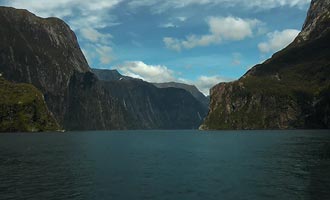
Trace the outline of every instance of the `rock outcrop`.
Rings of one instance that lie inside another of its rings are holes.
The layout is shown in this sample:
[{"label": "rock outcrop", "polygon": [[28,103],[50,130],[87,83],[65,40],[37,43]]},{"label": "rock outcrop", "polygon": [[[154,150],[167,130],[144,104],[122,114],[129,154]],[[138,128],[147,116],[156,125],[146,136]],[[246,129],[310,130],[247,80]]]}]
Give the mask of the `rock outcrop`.
[{"label": "rock outcrop", "polygon": [[330,128],[330,27],[330,0],[313,0],[305,23],[302,31],[298,36],[293,43],[281,51],[275,54],[268,60],[261,64],[254,67],[238,80],[230,83],[220,83],[211,89],[211,96],[210,109],[207,117],[200,129],[288,129],[311,128]]}]

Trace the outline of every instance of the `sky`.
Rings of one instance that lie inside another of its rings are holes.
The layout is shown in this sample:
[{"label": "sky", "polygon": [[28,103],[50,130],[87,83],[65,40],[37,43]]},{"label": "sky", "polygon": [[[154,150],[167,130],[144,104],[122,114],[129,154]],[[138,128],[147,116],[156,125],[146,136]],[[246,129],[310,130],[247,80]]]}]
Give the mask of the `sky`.
[{"label": "sky", "polygon": [[237,79],[253,66],[266,60],[274,53],[288,45],[299,33],[303,24],[310,4],[310,0],[58,0],[54,1],[42,0],[0,0],[0,5],[26,9],[42,17],[57,17],[63,19],[75,31],[80,45],[89,63],[92,68],[117,69],[121,74],[143,79],[150,82],[166,82],[173,81],[196,85],[207,96],[211,87],[220,82],[225,82]]}]

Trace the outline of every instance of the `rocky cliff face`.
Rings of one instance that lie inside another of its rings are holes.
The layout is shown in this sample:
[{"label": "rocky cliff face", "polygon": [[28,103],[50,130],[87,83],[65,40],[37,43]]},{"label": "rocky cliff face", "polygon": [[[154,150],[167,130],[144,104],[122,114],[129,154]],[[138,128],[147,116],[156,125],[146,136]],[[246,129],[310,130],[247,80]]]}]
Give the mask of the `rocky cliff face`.
[{"label": "rocky cliff face", "polygon": [[207,108],[200,102],[189,92],[183,89],[171,87],[159,88],[155,87],[153,84],[140,80],[125,76],[123,76],[115,70],[101,70],[93,69],[93,71],[99,78],[103,80],[102,85],[112,94],[110,95],[120,102],[126,112],[131,113],[132,120],[135,124],[134,126],[140,129],[196,129],[202,122],[207,112]]},{"label": "rocky cliff face", "polygon": [[198,128],[207,112],[199,101],[194,98],[190,93],[182,89],[172,88],[168,88],[160,89],[149,83],[139,80],[125,80],[120,81],[104,83],[111,92],[112,96],[116,97],[121,102],[122,102],[126,110],[131,113],[135,121],[139,124],[142,129],[194,129]]},{"label": "rocky cliff face", "polygon": [[49,131],[56,131],[60,129],[58,124],[49,111],[44,100],[42,93],[30,84],[18,84],[12,83],[6,80],[0,76],[0,132],[26,132]]},{"label": "rocky cliff face", "polygon": [[[67,130],[94,130],[117,129],[184,129],[197,128],[202,121],[202,116],[205,115],[205,110],[197,100],[189,93],[180,89],[159,89],[149,83],[127,77],[120,77],[121,75],[112,72],[110,77],[100,75],[100,79],[93,73],[80,49],[75,35],[63,21],[54,18],[42,19],[24,10],[19,10],[12,8],[0,7],[0,54],[0,71],[7,80],[31,84],[43,93],[49,109],[63,128]],[[120,80],[104,81],[108,78]],[[108,75],[102,72],[101,75]]]},{"label": "rocky cliff face", "polygon": [[299,43],[304,41],[316,39],[323,36],[323,34],[326,34],[330,29],[329,25],[330,23],[330,0],[312,0],[311,6],[301,32],[295,41]]},{"label": "rocky cliff face", "polygon": [[19,10],[12,8],[0,7],[0,43],[0,72],[2,72],[5,78],[18,82],[29,83],[35,86],[44,94],[48,106],[60,123],[62,123],[66,112],[64,109],[66,103],[65,96],[68,85],[72,75],[76,72],[86,72],[90,71],[89,67],[85,58],[80,49],[75,35],[67,25],[61,20],[54,18],[43,19],[36,16],[25,10]]},{"label": "rocky cliff face", "polygon": [[114,98],[112,93],[101,80],[100,82],[97,77],[91,72],[85,73],[75,73],[71,78],[68,90],[66,109],[71,112],[66,113],[63,124],[66,129],[71,130],[117,130],[136,129],[140,127],[140,124],[138,124],[127,110],[125,110],[123,105],[118,99]]},{"label": "rocky cliff face", "polygon": [[216,86],[211,89],[211,97],[210,110],[204,124],[199,128],[204,129],[280,129],[303,128],[330,128],[330,45],[330,31],[329,0],[314,0],[312,4],[302,31],[294,42],[281,51],[273,55],[273,57],[262,64],[254,67],[250,70],[240,79],[234,82],[228,83],[222,83]]}]

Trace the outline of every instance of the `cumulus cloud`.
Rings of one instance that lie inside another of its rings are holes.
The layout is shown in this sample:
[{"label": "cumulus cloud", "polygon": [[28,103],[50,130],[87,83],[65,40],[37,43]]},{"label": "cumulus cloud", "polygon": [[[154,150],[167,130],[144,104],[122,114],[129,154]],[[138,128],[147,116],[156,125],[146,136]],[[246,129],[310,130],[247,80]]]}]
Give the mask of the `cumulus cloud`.
[{"label": "cumulus cloud", "polygon": [[148,65],[141,61],[134,61],[130,62],[127,62],[123,64],[116,67],[119,71],[123,73],[124,75],[145,80],[145,81],[159,83],[164,82],[175,81],[176,79],[174,76],[174,72],[166,67],[167,66],[159,65]]},{"label": "cumulus cloud", "polygon": [[175,76],[178,74],[176,73],[165,66],[161,65],[148,65],[141,61],[134,61],[132,62],[127,62],[123,64],[116,67],[121,73],[127,76],[138,78],[144,80],[148,82],[159,83],[170,82],[174,81],[175,82],[179,82],[196,86],[200,91],[206,95],[209,95],[209,90],[215,85],[221,82],[226,82],[231,81],[231,79],[219,76],[200,76],[194,80],[189,80]]},{"label": "cumulus cloud", "polygon": [[206,95],[210,94],[209,93],[209,89],[215,85],[221,82],[226,82],[231,81],[231,79],[219,76],[201,76],[194,80],[188,80],[175,76],[179,73],[177,73],[165,66],[161,65],[148,65],[141,61],[131,61],[115,67],[117,69],[124,75],[144,80],[148,82],[157,83],[171,82],[171,81],[184,83],[186,84],[195,85],[200,91]]},{"label": "cumulus cloud", "polygon": [[175,38],[167,37],[163,38],[163,41],[166,47],[173,50],[179,51],[183,48],[188,49],[194,48],[200,46],[208,46],[214,44],[218,44],[223,41],[229,40],[234,41],[242,40],[248,37],[253,37],[253,32],[257,26],[263,24],[259,20],[255,19],[245,19],[234,17],[210,17],[207,21],[209,28],[209,33],[205,35],[198,36],[194,35],[187,36],[184,40],[180,40]]},{"label": "cumulus cloud", "polygon": [[299,30],[293,29],[288,29],[281,31],[277,31],[270,33],[267,34],[268,40],[268,41],[260,43],[259,43],[258,47],[260,52],[263,53],[272,53],[278,51],[282,49],[291,43],[297,36],[300,32]]}]

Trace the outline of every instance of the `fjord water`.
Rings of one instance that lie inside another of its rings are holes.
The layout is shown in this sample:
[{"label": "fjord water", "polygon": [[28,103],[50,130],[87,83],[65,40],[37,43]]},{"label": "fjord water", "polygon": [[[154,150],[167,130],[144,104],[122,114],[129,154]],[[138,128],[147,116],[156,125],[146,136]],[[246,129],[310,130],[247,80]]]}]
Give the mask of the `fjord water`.
[{"label": "fjord water", "polygon": [[306,131],[234,131],[220,132],[180,131],[134,131],[112,132],[78,132],[56,133],[14,134],[0,134],[0,199],[49,199],[77,199],[100,200],[104,199],[127,200],[151,199],[156,200],[171,199],[175,200],[248,199],[330,199],[330,131]]}]

